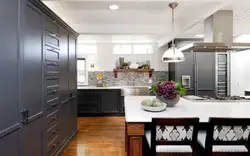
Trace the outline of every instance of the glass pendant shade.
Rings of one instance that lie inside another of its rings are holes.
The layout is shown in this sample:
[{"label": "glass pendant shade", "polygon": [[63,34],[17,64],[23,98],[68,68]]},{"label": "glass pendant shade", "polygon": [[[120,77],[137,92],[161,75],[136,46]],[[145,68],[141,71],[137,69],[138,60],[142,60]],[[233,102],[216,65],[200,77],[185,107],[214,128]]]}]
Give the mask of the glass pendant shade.
[{"label": "glass pendant shade", "polygon": [[181,62],[185,61],[185,59],[184,55],[180,50],[173,46],[166,51],[164,53],[162,57],[162,61],[165,62]]},{"label": "glass pendant shade", "polygon": [[[173,38],[172,42],[172,46],[166,51],[164,53],[162,57],[162,61],[165,62],[181,62],[185,61],[185,59],[184,55],[180,50],[176,48],[174,42],[174,38]],[[178,3],[174,2],[173,2],[169,4],[169,6],[172,10],[172,32],[175,32],[174,25],[175,27],[174,18],[174,10],[178,5]],[[174,34],[172,35],[174,36]]]}]

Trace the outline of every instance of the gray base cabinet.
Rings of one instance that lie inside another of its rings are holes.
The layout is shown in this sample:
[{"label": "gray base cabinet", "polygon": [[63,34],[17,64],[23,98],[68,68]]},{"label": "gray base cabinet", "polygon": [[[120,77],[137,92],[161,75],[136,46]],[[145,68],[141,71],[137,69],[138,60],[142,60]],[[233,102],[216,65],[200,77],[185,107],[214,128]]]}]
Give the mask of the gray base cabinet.
[{"label": "gray base cabinet", "polygon": [[0,153],[4,156],[50,156],[57,155],[68,142],[77,130],[77,115],[76,62],[76,43],[78,34],[49,9],[39,0],[0,0],[0,20],[5,22],[0,22],[0,32],[1,36],[0,43],[1,50],[0,65],[0,70],[2,74],[0,78],[0,92],[1,96],[0,101]]},{"label": "gray base cabinet", "polygon": [[123,99],[121,95],[121,90],[119,89],[80,89],[82,90],[78,90],[78,116],[86,116],[91,115],[89,116],[96,115],[123,115],[124,113],[124,108]]}]

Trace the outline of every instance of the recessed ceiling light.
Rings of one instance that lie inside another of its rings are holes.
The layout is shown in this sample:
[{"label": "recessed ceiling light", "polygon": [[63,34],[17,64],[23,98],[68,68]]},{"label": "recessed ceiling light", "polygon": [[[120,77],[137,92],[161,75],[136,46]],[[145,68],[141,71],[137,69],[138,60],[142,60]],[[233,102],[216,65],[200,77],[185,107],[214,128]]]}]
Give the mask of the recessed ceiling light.
[{"label": "recessed ceiling light", "polygon": [[193,37],[197,38],[203,38],[205,36],[202,34],[198,34]]},{"label": "recessed ceiling light", "polygon": [[118,10],[119,8],[119,6],[114,4],[112,5],[111,5],[108,7],[112,10]]}]

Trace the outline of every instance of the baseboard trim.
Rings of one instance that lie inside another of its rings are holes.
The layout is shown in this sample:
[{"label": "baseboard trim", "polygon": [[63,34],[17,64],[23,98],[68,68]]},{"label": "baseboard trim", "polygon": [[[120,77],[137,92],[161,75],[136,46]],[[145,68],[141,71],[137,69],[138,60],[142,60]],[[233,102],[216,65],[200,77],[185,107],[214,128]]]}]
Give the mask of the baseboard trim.
[{"label": "baseboard trim", "polygon": [[78,131],[77,128],[65,142],[58,151],[55,155],[56,156],[60,156],[64,150],[68,145],[70,142],[76,135]]}]

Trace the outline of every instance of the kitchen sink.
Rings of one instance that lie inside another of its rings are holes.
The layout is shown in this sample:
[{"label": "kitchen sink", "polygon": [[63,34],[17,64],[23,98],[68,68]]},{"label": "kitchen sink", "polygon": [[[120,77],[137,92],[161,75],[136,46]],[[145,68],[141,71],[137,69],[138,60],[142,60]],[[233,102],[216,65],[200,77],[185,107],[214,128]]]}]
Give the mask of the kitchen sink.
[{"label": "kitchen sink", "polygon": [[127,86],[123,87],[121,91],[122,91],[122,96],[146,96],[150,95],[149,92],[150,87],[146,86]]}]

